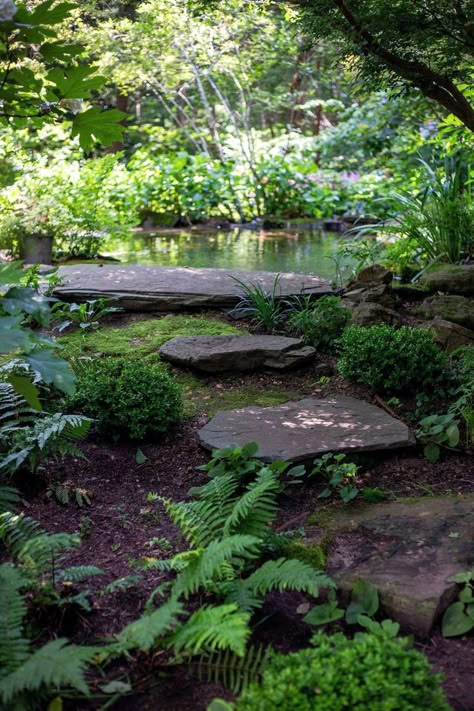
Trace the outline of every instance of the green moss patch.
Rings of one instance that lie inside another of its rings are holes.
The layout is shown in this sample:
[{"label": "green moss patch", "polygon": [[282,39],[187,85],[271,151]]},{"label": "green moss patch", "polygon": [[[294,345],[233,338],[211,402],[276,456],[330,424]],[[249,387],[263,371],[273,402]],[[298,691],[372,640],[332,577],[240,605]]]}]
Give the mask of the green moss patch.
[{"label": "green moss patch", "polygon": [[295,541],[288,544],[282,551],[282,555],[289,558],[295,558],[312,566],[318,570],[324,570],[326,565],[326,553],[324,549],[321,545],[313,544],[306,544],[303,542]]},{"label": "green moss patch", "polygon": [[172,338],[180,336],[215,335],[225,335],[242,333],[242,331],[222,321],[216,319],[187,315],[171,315],[160,318],[154,319],[145,319],[126,326],[118,327],[103,326],[96,331],[88,333],[78,330],[73,331],[57,339],[62,347],[61,356],[70,359],[99,353],[114,356],[125,355],[131,358],[142,358],[156,353],[163,343]]}]

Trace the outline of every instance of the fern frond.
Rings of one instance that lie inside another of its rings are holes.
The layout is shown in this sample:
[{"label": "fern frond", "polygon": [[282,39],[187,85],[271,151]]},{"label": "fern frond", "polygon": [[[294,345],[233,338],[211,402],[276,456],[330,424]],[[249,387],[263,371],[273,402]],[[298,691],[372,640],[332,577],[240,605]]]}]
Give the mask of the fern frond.
[{"label": "fern frond", "polygon": [[195,558],[191,560],[186,568],[177,576],[174,586],[175,594],[186,598],[197,591],[215,578],[219,578],[222,564],[228,562],[239,563],[246,559],[255,558],[258,554],[259,546],[261,542],[257,537],[246,535],[236,535],[213,541]]},{"label": "fern frond", "polygon": [[291,590],[303,592],[317,598],[319,591],[319,586],[325,586],[334,587],[334,582],[325,574],[314,570],[311,565],[295,559],[279,558],[281,559],[267,561],[244,581],[249,589],[257,595],[263,596],[267,593],[276,589],[280,591]]},{"label": "fern frond", "polygon": [[19,496],[18,492],[15,488],[7,486],[0,486],[0,514],[5,512],[14,510],[15,507],[19,500]]},{"label": "fern frond", "polygon": [[246,491],[236,500],[232,512],[227,519],[224,528],[224,534],[241,533],[265,538],[268,532],[270,524],[275,518],[278,510],[277,501],[277,496],[281,489],[281,485],[278,475],[266,469],[261,471],[255,481],[249,484]]},{"label": "fern frond", "polygon": [[218,507],[211,502],[205,500],[203,501],[181,502],[176,503],[168,499],[159,498],[164,506],[169,517],[180,528],[183,535],[190,544],[194,546],[198,546],[205,545],[221,534],[225,519]]},{"label": "fern frond", "polygon": [[250,615],[246,613],[238,611],[237,606],[232,605],[208,606],[203,606],[192,615],[172,636],[169,641],[175,654],[185,652],[192,655],[204,652],[212,652],[218,650],[229,649],[239,656],[243,656],[250,631],[249,625]]},{"label": "fern frond", "polygon": [[46,644],[32,653],[17,669],[0,680],[0,697],[4,704],[8,705],[16,695],[28,691],[39,690],[43,687],[53,688],[58,690],[65,687],[72,687],[85,694],[88,694],[88,687],[84,677],[84,671],[87,664],[97,653],[99,649],[92,647],[81,647],[74,645],[69,645],[65,639],[56,639]]},{"label": "fern frond", "polygon": [[55,534],[50,534],[44,531],[37,522],[23,514],[14,514],[10,512],[6,512],[0,515],[0,538],[12,555],[22,566],[25,572],[32,578],[36,578],[48,570],[51,566],[54,557],[56,564],[60,563],[62,553],[80,545],[80,537],[76,534],[59,533]]},{"label": "fern frond", "polygon": [[220,684],[229,689],[236,695],[240,694],[249,684],[258,680],[264,672],[273,651],[271,647],[260,646],[256,647],[250,646],[245,651],[244,656],[238,656],[230,650],[220,651],[210,655],[203,655],[195,664],[191,664],[191,670],[195,672],[200,682]]},{"label": "fern frond", "polygon": [[152,647],[157,639],[167,633],[172,631],[177,626],[177,617],[183,613],[183,605],[173,596],[159,608],[150,614],[146,614],[141,617],[127,626],[119,633],[115,647],[115,651],[130,651],[134,649],[139,649],[145,652]]},{"label": "fern frond", "polygon": [[23,636],[23,619],[26,613],[26,604],[20,591],[25,586],[26,580],[19,570],[9,563],[3,563],[0,568],[0,678],[12,671],[25,661],[29,653],[29,640]]},{"label": "fern frond", "polygon": [[67,568],[60,571],[57,575],[57,579],[61,581],[77,583],[87,579],[87,578],[99,575],[103,575],[104,571],[95,566],[83,565],[85,566],[79,566]]}]

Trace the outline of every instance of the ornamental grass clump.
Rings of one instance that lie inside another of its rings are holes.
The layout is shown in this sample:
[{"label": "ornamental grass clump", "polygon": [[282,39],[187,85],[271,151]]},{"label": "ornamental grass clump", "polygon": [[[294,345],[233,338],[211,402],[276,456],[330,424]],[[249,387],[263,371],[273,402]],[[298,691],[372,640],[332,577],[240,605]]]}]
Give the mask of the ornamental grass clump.
[{"label": "ornamental grass clump", "polygon": [[265,671],[260,684],[253,683],[243,692],[236,705],[237,711],[336,711],[450,711],[441,686],[441,675],[432,674],[428,660],[423,654],[409,647],[406,639],[391,639],[369,634],[358,634],[352,639],[348,639],[341,634],[330,636],[320,633],[312,638],[312,647],[287,655],[275,654]]},{"label": "ornamental grass clump", "polygon": [[132,440],[142,440],[154,435],[163,433],[182,418],[183,410],[181,390],[174,380],[161,365],[143,361],[130,360],[119,357],[107,357],[102,359],[97,359],[81,366],[77,374],[77,391],[72,403],[75,408],[95,419],[100,430],[117,437],[122,435]]},{"label": "ornamental grass clump", "polygon": [[386,324],[368,327],[351,326],[345,330],[340,340],[341,356],[337,366],[345,379],[368,386],[375,392],[389,392],[396,393],[405,391],[420,392],[440,382],[447,367],[447,357],[438,347],[434,341],[433,334],[430,330],[405,326],[396,329]]}]

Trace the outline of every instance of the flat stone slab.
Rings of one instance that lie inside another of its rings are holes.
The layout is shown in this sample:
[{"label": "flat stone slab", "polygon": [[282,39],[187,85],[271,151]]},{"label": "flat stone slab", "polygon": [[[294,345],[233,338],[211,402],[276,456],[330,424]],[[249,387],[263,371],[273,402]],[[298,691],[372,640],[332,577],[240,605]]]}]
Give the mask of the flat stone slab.
[{"label": "flat stone slab", "polygon": [[241,335],[205,336],[179,337],[169,340],[160,348],[159,353],[162,358],[176,365],[192,368],[203,372],[212,373],[230,371],[247,372],[261,368],[269,368],[281,370],[286,370],[309,362],[314,356],[316,351],[313,347],[307,346],[299,339],[268,335]]},{"label": "flat stone slab", "polygon": [[348,396],[337,395],[326,399],[307,398],[275,407],[249,407],[237,410],[220,412],[198,432],[201,445],[211,450],[235,444],[242,445],[255,441],[259,447],[258,457],[264,461],[305,461],[327,452],[383,450],[409,446],[414,443],[414,437],[406,425],[375,406]]},{"label": "flat stone slab", "polygon": [[[127,311],[170,311],[191,308],[226,308],[235,306],[240,300],[241,290],[235,278],[247,284],[261,284],[268,292],[272,289],[277,273],[202,268],[102,265],[88,264],[84,265],[68,265],[60,267],[59,274],[64,283],[53,291],[55,296],[66,301],[80,301],[104,297],[111,298]],[[279,296],[285,297],[303,292],[321,295],[332,294],[330,282],[315,276],[287,273],[281,275],[278,287]]]},{"label": "flat stone slab", "polygon": [[420,499],[364,506],[360,512],[357,507],[347,507],[329,525],[344,532],[334,537],[328,556],[328,572],[342,589],[350,590],[357,579],[368,581],[378,588],[381,605],[386,615],[398,621],[404,629],[422,636],[428,635],[433,626],[456,595],[456,585],[448,581],[453,574],[473,569],[474,560],[474,494],[460,497],[425,497]]}]

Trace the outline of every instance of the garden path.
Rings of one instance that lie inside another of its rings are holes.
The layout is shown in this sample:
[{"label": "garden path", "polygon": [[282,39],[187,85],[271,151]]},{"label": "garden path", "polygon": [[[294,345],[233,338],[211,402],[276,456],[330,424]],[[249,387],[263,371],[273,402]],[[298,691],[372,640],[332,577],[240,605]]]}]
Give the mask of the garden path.
[{"label": "garden path", "polygon": [[[241,298],[241,289],[236,279],[248,285],[259,283],[267,291],[271,290],[278,275],[271,272],[213,269],[206,268],[130,266],[84,264],[62,266],[58,271],[63,283],[55,289],[54,295],[64,301],[81,301],[103,297],[111,298],[126,311],[173,311],[192,308],[229,308],[235,306]],[[286,273],[280,275],[277,294],[282,297],[311,293],[321,296],[333,292],[330,282],[313,275]]]}]

